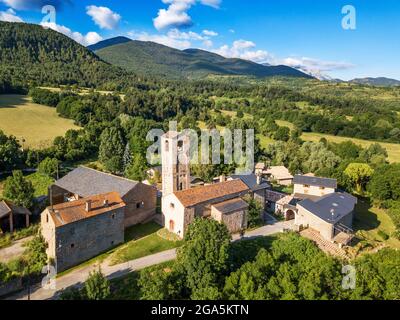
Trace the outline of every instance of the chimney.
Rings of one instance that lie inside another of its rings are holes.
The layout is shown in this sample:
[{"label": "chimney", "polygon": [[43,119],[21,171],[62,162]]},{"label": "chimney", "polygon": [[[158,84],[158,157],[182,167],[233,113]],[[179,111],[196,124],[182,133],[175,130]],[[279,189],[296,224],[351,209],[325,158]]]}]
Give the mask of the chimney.
[{"label": "chimney", "polygon": [[85,208],[86,212],[90,212],[91,210],[91,200],[87,200],[85,204]]},{"label": "chimney", "polygon": [[104,207],[108,207],[109,203],[108,199],[104,199],[103,204]]},{"label": "chimney", "polygon": [[256,181],[257,185],[260,185],[261,183],[261,175],[258,174],[256,177]]},{"label": "chimney", "polygon": [[220,184],[221,183],[226,181],[226,179],[225,175],[221,175],[219,179],[220,180]]}]

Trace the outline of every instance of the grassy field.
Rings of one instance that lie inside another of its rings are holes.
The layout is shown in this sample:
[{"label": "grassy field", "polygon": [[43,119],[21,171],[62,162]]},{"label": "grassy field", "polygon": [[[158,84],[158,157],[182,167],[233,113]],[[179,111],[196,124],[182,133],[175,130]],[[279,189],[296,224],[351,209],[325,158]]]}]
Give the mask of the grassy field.
[{"label": "grassy field", "polygon": [[22,147],[41,148],[49,146],[53,141],[56,136],[63,136],[68,129],[79,129],[74,125],[72,120],[62,118],[58,116],[55,108],[32,103],[29,97],[21,95],[0,95],[0,129],[4,131],[7,135],[13,135],[17,137],[22,144],[22,139],[26,139]]},{"label": "grassy field", "polygon": [[126,231],[126,243],[112,254],[111,258],[111,264],[116,264],[139,258],[160,252],[178,247],[181,243],[181,241],[169,241],[159,236],[159,231],[163,228],[156,223],[152,222],[147,224],[135,226]]},{"label": "grassy field", "polygon": [[[300,138],[305,141],[318,142],[321,138],[325,138],[330,142],[336,143],[340,143],[345,141],[349,141],[349,140],[362,147],[365,148],[377,142],[373,141],[353,138],[337,136],[327,134],[304,132]],[[387,150],[388,154],[388,160],[392,163],[396,162],[400,162],[400,144],[379,142],[379,144]],[[285,126],[293,130],[294,126],[292,123],[286,121],[278,120],[275,122],[280,126]]]},{"label": "grassy field", "polygon": [[[358,145],[360,145],[365,148],[372,144],[377,142],[366,140],[337,136],[327,134],[313,133],[303,133],[301,137],[304,141],[318,142],[322,138],[326,138],[330,142],[338,143],[350,140],[351,141]],[[388,154],[388,160],[392,163],[396,162],[400,162],[400,144],[379,142],[379,144],[387,150]]]},{"label": "grassy field", "polygon": [[[395,248],[400,248],[400,241],[390,236],[395,232],[395,227],[389,215],[382,209],[377,208],[371,205],[368,199],[359,199],[356,209],[353,228],[356,232],[356,235],[363,239],[372,245],[383,244]],[[386,240],[381,236],[382,232],[390,237]]]}]

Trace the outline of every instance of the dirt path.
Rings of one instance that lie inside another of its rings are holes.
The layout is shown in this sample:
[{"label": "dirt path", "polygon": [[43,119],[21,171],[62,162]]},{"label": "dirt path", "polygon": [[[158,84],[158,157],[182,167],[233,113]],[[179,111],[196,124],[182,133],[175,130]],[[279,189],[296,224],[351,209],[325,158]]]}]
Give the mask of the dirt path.
[{"label": "dirt path", "polygon": [[14,242],[11,246],[1,249],[0,250],[0,262],[5,263],[9,262],[9,261],[14,259],[17,258],[22,255],[25,250],[24,244],[29,241],[34,237],[30,236],[19,240],[14,241]]}]

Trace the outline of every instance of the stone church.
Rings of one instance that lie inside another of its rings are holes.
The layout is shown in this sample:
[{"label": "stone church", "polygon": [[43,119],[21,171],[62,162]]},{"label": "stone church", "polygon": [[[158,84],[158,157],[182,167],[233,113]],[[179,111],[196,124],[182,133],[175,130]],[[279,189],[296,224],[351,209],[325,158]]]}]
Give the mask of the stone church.
[{"label": "stone church", "polygon": [[251,189],[240,179],[234,179],[200,187],[191,188],[190,181],[190,168],[189,164],[190,154],[190,142],[187,136],[174,132],[169,132],[161,136],[162,179],[163,177],[162,194],[162,210],[164,226],[170,231],[183,238],[188,226],[196,217],[211,218],[223,223],[226,225],[231,233],[239,232],[247,227],[248,204],[242,198],[251,193]]}]

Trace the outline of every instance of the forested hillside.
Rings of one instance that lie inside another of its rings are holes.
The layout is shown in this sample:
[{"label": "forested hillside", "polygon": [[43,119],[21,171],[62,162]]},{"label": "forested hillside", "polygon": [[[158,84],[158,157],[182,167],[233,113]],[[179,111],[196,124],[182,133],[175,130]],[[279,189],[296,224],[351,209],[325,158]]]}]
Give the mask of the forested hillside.
[{"label": "forested hillside", "polygon": [[[103,87],[111,89],[119,88],[117,82],[123,77],[128,77],[127,72],[117,67],[112,66],[98,58],[94,53],[67,37],[57,32],[33,24],[0,22],[0,93],[7,87],[14,87],[39,84],[40,85],[75,84],[86,87]],[[134,80],[135,76],[129,75],[129,79]]]},{"label": "forested hillside", "polygon": [[310,78],[311,77],[295,69],[285,66],[265,66],[250,61],[239,59],[228,59],[216,54],[206,51],[197,49],[179,50],[155,43],[151,42],[135,41],[128,41],[120,37],[113,39],[109,39],[89,47],[92,50],[100,57],[111,64],[120,66],[136,73],[155,76],[161,76],[169,79],[190,78],[203,78],[211,74],[226,75],[239,75],[259,77],[286,76]]}]

